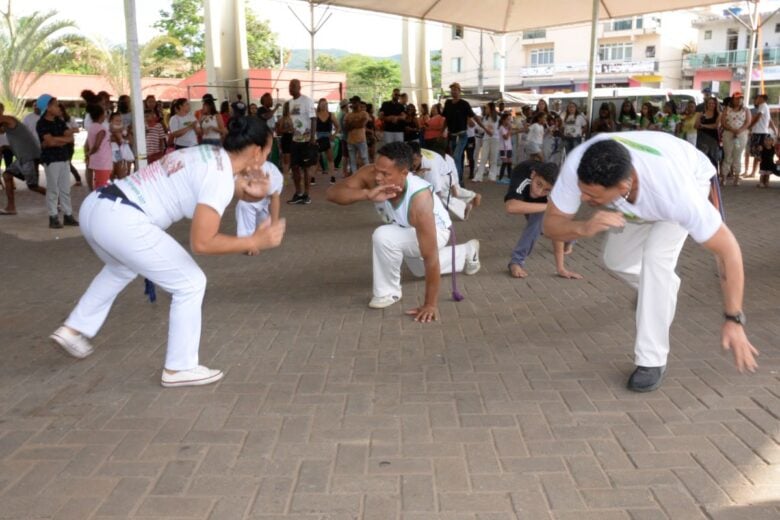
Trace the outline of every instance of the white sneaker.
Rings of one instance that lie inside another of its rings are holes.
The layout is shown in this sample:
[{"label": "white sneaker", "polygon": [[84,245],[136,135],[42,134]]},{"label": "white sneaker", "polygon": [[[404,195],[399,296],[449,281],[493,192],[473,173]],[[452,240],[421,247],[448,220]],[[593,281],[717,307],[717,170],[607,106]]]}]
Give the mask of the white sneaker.
[{"label": "white sneaker", "polygon": [[216,382],[222,379],[224,375],[222,371],[208,368],[204,366],[199,366],[193,369],[180,371],[170,374],[164,370],[162,374],[161,384],[164,387],[197,386],[206,385]]},{"label": "white sneaker", "polygon": [[471,275],[475,274],[480,270],[481,266],[479,258],[480,243],[477,239],[472,239],[466,243],[470,249],[468,258],[466,258],[463,271],[465,275]]},{"label": "white sneaker", "polygon": [[401,300],[401,296],[388,296],[378,297],[374,296],[370,301],[368,305],[370,308],[377,309],[382,309],[390,306]]},{"label": "white sneaker", "polygon": [[86,337],[80,334],[73,334],[70,330],[63,326],[61,326],[49,337],[54,341],[69,354],[74,357],[81,359],[85,358],[93,353],[94,349]]}]

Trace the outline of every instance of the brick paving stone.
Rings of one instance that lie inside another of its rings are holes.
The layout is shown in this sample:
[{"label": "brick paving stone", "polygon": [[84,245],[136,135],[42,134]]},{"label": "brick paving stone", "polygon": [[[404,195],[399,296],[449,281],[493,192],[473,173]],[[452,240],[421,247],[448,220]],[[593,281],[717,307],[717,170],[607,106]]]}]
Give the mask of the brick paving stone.
[{"label": "brick paving stone", "polygon": [[[624,388],[632,367],[633,292],[599,265],[600,239],[579,241],[567,262],[587,278],[580,282],[555,278],[550,241],[542,240],[528,261],[529,279],[516,281],[506,276],[506,258],[522,226],[503,212],[502,188],[483,182],[484,204],[467,223],[457,223],[459,238],[482,238],[482,272],[458,279],[466,301],[451,303],[444,278],[440,306],[443,321],[424,326],[407,319],[401,311],[422,298],[424,283],[403,273],[404,303],[379,312],[365,308],[370,294],[370,233],[377,223],[369,206],[336,207],[323,202],[323,187],[314,188],[312,206],[283,208],[289,231],[282,247],[257,257],[196,258],[210,280],[205,300],[201,359],[227,371],[223,383],[203,388],[164,390],[159,385],[170,298],[162,293],[154,306],[144,300],[139,280],[119,296],[90,358],[78,362],[59,353],[45,337],[69,311],[101,265],[75,231],[54,241],[55,233],[19,218],[0,221],[4,322],[0,338],[0,517],[61,519],[178,518],[308,520],[728,519],[780,519],[776,484],[780,476],[780,329],[774,317],[780,312],[780,243],[754,231],[757,223],[778,215],[777,188],[759,193],[746,187],[724,191],[729,220],[745,254],[747,332],[762,353],[757,375],[739,375],[719,347],[720,297],[711,255],[689,242],[677,266],[682,278],[667,379],[660,391],[637,396]],[[20,189],[18,204],[45,217],[41,201]],[[186,223],[169,229],[185,245],[188,229]],[[225,219],[225,232],[235,230],[231,217]],[[85,192],[74,190],[77,205]]]}]

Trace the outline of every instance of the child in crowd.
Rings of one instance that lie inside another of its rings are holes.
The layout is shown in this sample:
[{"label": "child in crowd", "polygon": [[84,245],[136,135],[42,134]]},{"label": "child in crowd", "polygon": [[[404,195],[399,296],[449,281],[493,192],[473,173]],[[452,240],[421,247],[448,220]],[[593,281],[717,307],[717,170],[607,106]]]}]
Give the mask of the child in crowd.
[{"label": "child in crowd", "polygon": [[760,164],[760,168],[759,172],[760,176],[757,186],[759,188],[768,188],[771,174],[780,175],[777,165],[775,162],[776,149],[775,151],[775,140],[772,134],[767,134],[763,141],[763,145],[761,151]]},{"label": "child in crowd", "polygon": [[113,169],[112,150],[109,136],[104,124],[106,113],[102,105],[94,103],[88,105],[86,110],[90,117],[91,121],[87,129],[87,146],[88,154],[87,161],[88,166],[93,172],[93,183],[94,189],[98,189],[108,185]]},{"label": "child in crowd", "polygon": [[502,184],[509,184],[512,165],[512,138],[511,113],[505,112],[501,114],[499,122],[500,145],[499,154],[501,165],[500,173],[497,181]]},{"label": "child in crowd", "polygon": [[[270,218],[270,223],[278,223],[280,216],[280,197],[283,189],[284,179],[278,168],[270,161],[265,161],[261,168],[269,180],[268,195],[258,202],[247,202],[240,199],[237,203],[235,211],[237,226],[237,237],[243,237],[253,235],[254,231]],[[247,251],[247,255],[252,256],[257,255],[260,251]]]},{"label": "child in crowd", "polygon": [[122,116],[118,111],[111,114],[109,122],[110,126],[109,130],[110,132],[111,149],[113,161],[113,177],[119,179],[123,178],[129,174],[129,163],[134,161],[134,156],[130,144],[132,137],[128,129],[123,125]]},{"label": "child in crowd", "polygon": [[542,112],[537,112],[532,119],[532,123],[529,127],[526,142],[526,151],[531,160],[541,161],[540,162],[544,160],[543,153],[543,146],[546,118],[546,114]]},{"label": "child in crowd", "polygon": [[145,116],[147,159],[148,164],[152,164],[163,157],[167,146],[167,140],[165,131],[155,112],[151,110],[146,110],[144,114]]},{"label": "child in crowd", "polygon": [[[511,255],[509,266],[510,275],[514,278],[526,278],[528,274],[524,267],[525,261],[532,251],[536,241],[541,234],[543,218],[547,205],[547,198],[558,176],[558,165],[550,162],[544,163],[537,161],[530,160],[519,163],[512,172],[511,182],[505,197],[505,208],[508,214],[525,215],[527,224]],[[569,279],[582,279],[581,275],[565,268],[564,257],[572,251],[572,243],[565,244],[561,241],[553,240],[553,246],[558,276]]]}]

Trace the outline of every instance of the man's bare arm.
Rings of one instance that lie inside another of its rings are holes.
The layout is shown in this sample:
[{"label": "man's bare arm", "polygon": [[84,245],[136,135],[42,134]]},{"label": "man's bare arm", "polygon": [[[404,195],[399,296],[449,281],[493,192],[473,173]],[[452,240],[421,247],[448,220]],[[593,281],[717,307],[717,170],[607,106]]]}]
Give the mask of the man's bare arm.
[{"label": "man's bare arm", "polygon": [[415,321],[429,322],[438,319],[438,297],[440,282],[440,270],[437,231],[433,211],[434,206],[432,193],[427,190],[414,196],[411,203],[409,219],[410,223],[416,230],[418,242],[425,269],[425,300],[423,306],[408,312],[415,315]]},{"label": "man's bare arm", "polygon": [[569,241],[592,236],[612,228],[622,228],[625,224],[625,219],[621,213],[606,211],[597,211],[588,221],[575,221],[573,214],[564,213],[550,200],[547,204],[543,225],[544,235],[553,240]]},{"label": "man's bare arm", "polygon": [[374,169],[373,165],[369,164],[362,167],[353,175],[329,187],[326,193],[326,198],[331,202],[341,205],[348,205],[357,202],[369,200],[369,194],[372,189],[376,187]]}]

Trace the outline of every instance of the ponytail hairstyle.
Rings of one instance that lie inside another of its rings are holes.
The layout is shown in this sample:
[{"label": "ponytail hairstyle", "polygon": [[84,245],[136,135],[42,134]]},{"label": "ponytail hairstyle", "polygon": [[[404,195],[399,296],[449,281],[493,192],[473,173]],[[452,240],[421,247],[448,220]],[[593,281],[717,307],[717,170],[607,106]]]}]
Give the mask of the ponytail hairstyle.
[{"label": "ponytail hairstyle", "polygon": [[99,103],[99,98],[92,90],[86,89],[81,91],[80,96],[87,104],[87,105]]},{"label": "ponytail hairstyle", "polygon": [[258,146],[262,148],[267,147],[273,133],[264,120],[258,117],[246,116],[232,117],[228,123],[227,128],[228,132],[224,139],[223,144],[224,149],[228,152],[239,152],[252,145]]}]

